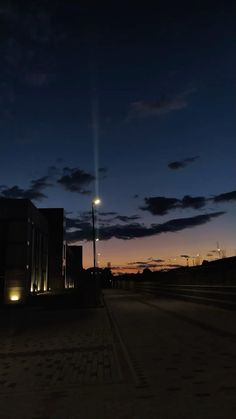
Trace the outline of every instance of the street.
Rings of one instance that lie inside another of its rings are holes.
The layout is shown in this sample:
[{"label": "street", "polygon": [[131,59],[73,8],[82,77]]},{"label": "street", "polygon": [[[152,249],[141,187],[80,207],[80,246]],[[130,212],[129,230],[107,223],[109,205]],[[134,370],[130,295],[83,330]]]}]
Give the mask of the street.
[{"label": "street", "polygon": [[1,368],[0,389],[1,419],[21,418],[40,419],[82,418],[87,419],[127,418],[132,419],[154,418],[158,419],[187,418],[224,418],[233,419],[236,414],[236,339],[235,312],[197,304],[161,298],[153,298],[118,290],[104,290],[104,307],[83,309],[54,309],[26,308],[1,309]]}]

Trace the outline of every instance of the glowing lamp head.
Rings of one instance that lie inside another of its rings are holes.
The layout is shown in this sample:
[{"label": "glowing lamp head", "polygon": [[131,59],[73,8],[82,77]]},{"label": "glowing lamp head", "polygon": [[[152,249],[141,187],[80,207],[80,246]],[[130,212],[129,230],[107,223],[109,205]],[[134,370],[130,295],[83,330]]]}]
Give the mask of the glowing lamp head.
[{"label": "glowing lamp head", "polygon": [[95,205],[99,205],[101,202],[102,201],[98,198],[95,198],[93,201],[94,206]]}]

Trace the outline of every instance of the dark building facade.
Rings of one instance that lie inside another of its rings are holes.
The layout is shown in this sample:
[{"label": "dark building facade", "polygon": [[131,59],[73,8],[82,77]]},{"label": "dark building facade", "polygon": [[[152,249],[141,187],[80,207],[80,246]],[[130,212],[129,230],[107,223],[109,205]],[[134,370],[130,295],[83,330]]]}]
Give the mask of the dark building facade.
[{"label": "dark building facade", "polygon": [[0,199],[0,288],[1,298],[7,302],[23,300],[33,291],[46,291],[48,287],[48,228],[47,221],[30,201],[25,199]]},{"label": "dark building facade", "polygon": [[81,274],[83,270],[82,255],[83,255],[82,250],[82,246],[78,246],[75,245],[71,246],[66,246],[66,273],[65,277],[66,279],[65,284],[66,288],[77,288],[79,284],[79,279],[81,278]]},{"label": "dark building facade", "polygon": [[46,218],[48,226],[48,285],[49,290],[63,289],[65,287],[64,262],[63,264],[64,254],[63,246],[64,232],[64,212],[63,208],[48,208],[44,209],[39,209],[40,213]]},{"label": "dark building facade", "polygon": [[5,301],[7,303],[20,301],[24,301],[31,292],[40,292],[51,290],[63,289],[65,286],[65,279],[63,261],[64,211],[62,208],[38,209],[27,199],[8,199],[2,198],[0,201],[0,300]]}]

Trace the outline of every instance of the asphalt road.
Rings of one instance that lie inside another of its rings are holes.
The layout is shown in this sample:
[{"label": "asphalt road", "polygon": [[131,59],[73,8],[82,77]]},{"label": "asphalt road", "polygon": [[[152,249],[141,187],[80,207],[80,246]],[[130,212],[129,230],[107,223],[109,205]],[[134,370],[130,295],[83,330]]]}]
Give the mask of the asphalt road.
[{"label": "asphalt road", "polygon": [[161,298],[159,299],[145,298],[137,294],[131,294],[117,291],[116,293],[108,292],[106,296],[106,301],[114,323],[124,347],[132,369],[137,381],[156,412],[156,417],[171,418],[228,418],[232,419],[236,417],[236,316],[234,312],[207,306]]}]

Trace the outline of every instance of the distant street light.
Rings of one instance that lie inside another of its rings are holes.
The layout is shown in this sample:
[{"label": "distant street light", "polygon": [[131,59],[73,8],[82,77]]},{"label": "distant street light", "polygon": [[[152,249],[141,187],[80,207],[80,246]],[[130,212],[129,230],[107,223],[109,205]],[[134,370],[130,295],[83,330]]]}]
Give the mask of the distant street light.
[{"label": "distant street light", "polygon": [[95,209],[94,211],[95,206],[98,206],[101,202],[102,201],[98,198],[95,198],[92,202],[92,223],[93,241],[93,262],[94,274],[95,276],[96,266],[96,241],[100,240],[97,238],[96,237],[95,220]]}]

